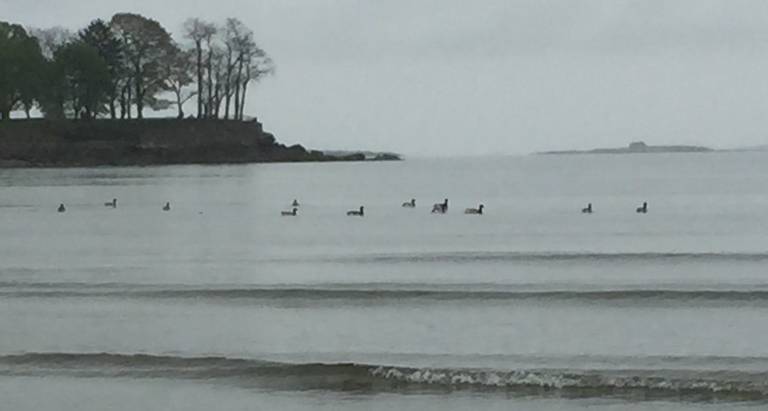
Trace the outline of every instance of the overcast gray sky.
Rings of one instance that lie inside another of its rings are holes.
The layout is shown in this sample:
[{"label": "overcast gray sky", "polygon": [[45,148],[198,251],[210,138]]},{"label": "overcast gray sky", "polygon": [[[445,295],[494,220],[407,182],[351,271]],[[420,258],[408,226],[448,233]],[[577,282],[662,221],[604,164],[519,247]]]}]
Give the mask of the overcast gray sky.
[{"label": "overcast gray sky", "polygon": [[639,138],[649,143],[685,143],[727,147],[768,143],[768,1],[760,0],[365,0],[0,0],[0,19],[38,27],[59,25],[78,30],[96,16],[107,19],[116,12],[131,11],[158,19],[181,43],[180,26],[187,17],[198,16],[215,22],[234,15],[254,29],[258,43],[274,57],[277,74],[264,80],[250,92],[248,107],[281,142],[303,144],[312,148],[369,148],[421,155],[517,154],[540,150],[624,145]]}]

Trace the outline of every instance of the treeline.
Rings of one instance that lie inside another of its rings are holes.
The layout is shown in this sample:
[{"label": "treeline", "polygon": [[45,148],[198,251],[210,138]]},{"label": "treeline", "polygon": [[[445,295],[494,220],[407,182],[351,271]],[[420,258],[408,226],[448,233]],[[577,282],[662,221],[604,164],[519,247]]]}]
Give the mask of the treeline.
[{"label": "treeline", "polygon": [[176,106],[179,119],[184,117],[183,105],[193,98],[197,98],[197,118],[243,119],[245,102],[249,84],[274,71],[274,65],[268,55],[255,44],[252,31],[236,18],[229,18],[221,26],[192,17],[183,24],[183,41],[188,47],[174,40],[171,34],[157,21],[137,14],[117,13],[108,21],[97,19],[75,34],[58,26],[50,29],[26,29],[19,25],[0,21],[0,120],[9,120],[11,111],[24,110],[28,119],[35,108],[48,118],[91,119],[101,117],[116,119],[143,118],[144,108],[161,110]]}]

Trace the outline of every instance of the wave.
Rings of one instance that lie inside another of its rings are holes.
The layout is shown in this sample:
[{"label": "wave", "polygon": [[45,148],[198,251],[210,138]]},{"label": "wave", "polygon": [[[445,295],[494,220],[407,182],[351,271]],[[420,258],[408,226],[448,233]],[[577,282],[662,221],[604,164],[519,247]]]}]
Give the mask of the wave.
[{"label": "wave", "polygon": [[97,298],[101,297],[147,299],[184,299],[265,303],[325,302],[332,303],[398,303],[407,302],[422,303],[448,301],[483,302],[487,303],[502,302],[530,302],[534,301],[575,303],[608,304],[617,302],[634,303],[660,303],[684,305],[695,305],[708,303],[727,304],[768,305],[768,290],[764,289],[637,289],[571,290],[459,289],[454,286],[450,288],[404,288],[400,286],[392,288],[366,286],[330,288],[309,287],[283,288],[192,288],[188,287],[170,288],[163,286],[105,285],[80,287],[75,284],[59,283],[0,283],[0,296],[22,298]]},{"label": "wave", "polygon": [[141,354],[77,353],[29,353],[25,354],[0,356],[0,375],[12,376],[25,375],[44,376],[55,375],[106,378],[114,377],[187,379],[236,384],[242,386],[290,390],[320,390],[378,392],[410,392],[467,390],[496,391],[526,395],[546,395],[584,397],[630,397],[634,399],[658,399],[768,401],[768,372],[724,371],[709,371],[678,369],[603,370],[597,369],[532,369],[504,370],[461,368],[432,368],[353,363],[285,363],[242,358],[157,356]]},{"label": "wave", "polygon": [[603,252],[497,252],[472,251],[459,251],[455,252],[432,252],[354,255],[342,256],[290,257],[264,260],[266,262],[295,262],[300,261],[309,262],[344,263],[433,263],[437,262],[458,263],[489,262],[564,262],[568,263],[577,262],[628,262],[672,261],[676,262],[693,261],[705,262],[726,261],[759,262],[768,261],[768,252],[745,253],[741,252]]}]

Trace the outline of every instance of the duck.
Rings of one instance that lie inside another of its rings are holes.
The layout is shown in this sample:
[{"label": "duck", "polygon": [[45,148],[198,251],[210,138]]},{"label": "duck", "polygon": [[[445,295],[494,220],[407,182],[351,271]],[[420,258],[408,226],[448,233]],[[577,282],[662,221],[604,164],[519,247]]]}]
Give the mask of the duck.
[{"label": "duck", "polygon": [[364,207],[362,206],[360,206],[359,210],[351,210],[347,212],[347,216],[364,216]]},{"label": "duck", "polygon": [[582,213],[586,214],[590,214],[593,212],[592,203],[588,203],[587,207],[586,207],[581,210]]},{"label": "duck", "polygon": [[62,203],[61,203],[58,208],[57,211],[60,213],[62,213],[66,211],[66,208],[64,204]]},{"label": "duck", "polygon": [[300,205],[297,199],[294,199],[291,205],[293,207],[299,207]]},{"label": "duck", "polygon": [[409,202],[404,202],[402,205],[402,207],[407,208],[415,208],[416,206],[416,201],[413,197]]},{"label": "duck", "polygon": [[284,216],[297,216],[297,211],[298,209],[294,207],[291,211],[281,211],[281,215]]},{"label": "duck", "polygon": [[116,198],[112,198],[114,199],[110,202],[108,202],[104,203],[104,206],[107,207],[116,208],[117,206],[117,200]]},{"label": "duck", "polygon": [[647,202],[644,202],[642,206],[637,208],[636,211],[636,213],[643,213],[643,214],[648,212],[648,206]]},{"label": "duck", "polygon": [[162,210],[165,211],[170,211],[171,207],[169,202],[165,202],[167,203],[163,206]]},{"label": "duck", "polygon": [[477,207],[479,208],[469,208],[465,209],[465,214],[481,215],[483,214],[484,206],[485,205],[481,204]]},{"label": "duck", "polygon": [[443,214],[447,212],[448,206],[448,199],[446,198],[443,203],[438,203],[434,204],[431,212],[434,213],[438,213]]}]

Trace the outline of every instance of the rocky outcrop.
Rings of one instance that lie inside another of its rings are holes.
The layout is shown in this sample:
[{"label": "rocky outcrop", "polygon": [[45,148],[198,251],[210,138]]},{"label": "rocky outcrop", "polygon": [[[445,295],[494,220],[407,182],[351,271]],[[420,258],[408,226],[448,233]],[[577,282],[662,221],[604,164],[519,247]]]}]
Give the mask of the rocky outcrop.
[{"label": "rocky outcrop", "polygon": [[105,120],[83,121],[17,120],[0,122],[0,167],[113,166],[176,164],[211,164],[267,162],[330,161],[355,161],[361,159],[354,156],[337,156],[327,155],[319,151],[309,151],[300,145],[286,146],[277,142],[272,134],[264,131],[261,124],[255,121],[207,120],[185,119],[146,119],[142,120]]}]

